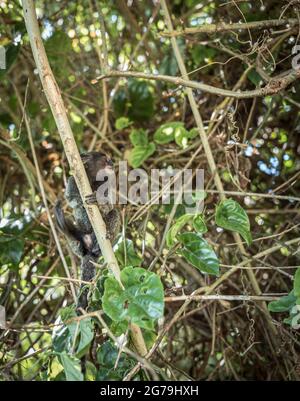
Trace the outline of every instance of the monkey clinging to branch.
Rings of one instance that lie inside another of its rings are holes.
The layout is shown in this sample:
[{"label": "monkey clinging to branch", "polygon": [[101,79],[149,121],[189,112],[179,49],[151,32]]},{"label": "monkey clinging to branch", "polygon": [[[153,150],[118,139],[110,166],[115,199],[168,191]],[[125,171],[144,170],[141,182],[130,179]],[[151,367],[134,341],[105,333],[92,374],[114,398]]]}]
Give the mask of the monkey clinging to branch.
[{"label": "monkey clinging to branch", "polygon": [[[65,216],[61,206],[61,201],[57,202],[54,210],[57,223],[60,229],[68,239],[74,253],[81,258],[81,279],[84,281],[92,281],[95,275],[95,265],[92,263],[97,261],[101,253],[95,234],[86,212],[79,192],[74,178],[72,175],[68,180],[65,197],[69,205],[73,210],[74,222],[67,218]],[[107,156],[99,152],[90,152],[81,155],[82,160],[93,192],[93,195],[86,199],[86,203],[97,203],[96,192],[105,181],[101,179],[97,180],[97,175],[99,178],[99,173],[110,172],[113,170],[113,163]],[[119,212],[113,204],[100,202],[99,208],[106,225],[107,233],[108,238],[113,242],[120,230],[121,221]],[[82,285],[80,291],[77,304],[77,308],[86,308],[88,303],[88,289]]]}]

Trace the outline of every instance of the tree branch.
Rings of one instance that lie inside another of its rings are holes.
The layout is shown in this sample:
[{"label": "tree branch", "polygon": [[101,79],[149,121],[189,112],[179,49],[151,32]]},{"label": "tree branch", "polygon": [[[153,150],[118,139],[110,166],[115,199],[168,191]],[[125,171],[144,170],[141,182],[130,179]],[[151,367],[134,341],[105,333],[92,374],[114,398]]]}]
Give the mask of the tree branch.
[{"label": "tree branch", "polygon": [[293,82],[300,77],[300,70],[289,70],[284,77],[283,75],[273,77],[264,87],[257,89],[246,91],[238,91],[228,90],[216,87],[184,78],[170,76],[159,74],[151,74],[134,71],[109,71],[107,74],[96,77],[91,83],[94,84],[103,79],[115,77],[121,77],[128,78],[133,77],[167,82],[172,83],[177,86],[181,85],[188,88],[197,89],[219,96],[230,97],[240,99],[262,97],[276,94],[284,89]]},{"label": "tree branch", "polygon": [[[59,132],[70,167],[72,171],[90,221],[91,223],[105,261],[116,279],[123,288],[120,278],[120,270],[110,242],[106,237],[106,226],[97,205],[86,205],[85,200],[86,196],[91,194],[92,192],[75,140],[68,119],[60,91],[50,66],[41,37],[33,1],[31,0],[22,0],[24,18],[34,58],[39,74],[45,94],[49,104]],[[132,332],[133,340],[138,352],[143,356],[147,351],[145,344],[140,328],[134,326]]]},{"label": "tree branch", "polygon": [[193,28],[185,28],[181,30],[161,32],[160,34],[161,36],[172,37],[181,36],[189,34],[208,33],[212,34],[213,33],[223,32],[230,31],[237,31],[247,29],[264,29],[274,27],[278,27],[285,26],[286,28],[290,28],[299,25],[299,19],[274,19],[272,20],[253,21],[244,23],[229,23],[229,24],[221,22],[217,24],[208,24]]}]

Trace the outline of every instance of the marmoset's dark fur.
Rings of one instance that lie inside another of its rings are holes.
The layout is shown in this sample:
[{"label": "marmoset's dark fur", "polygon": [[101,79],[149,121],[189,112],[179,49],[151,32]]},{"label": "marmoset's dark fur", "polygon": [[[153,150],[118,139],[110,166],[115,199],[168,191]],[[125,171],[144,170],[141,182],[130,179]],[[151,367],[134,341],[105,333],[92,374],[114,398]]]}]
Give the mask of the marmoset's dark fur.
[{"label": "marmoset's dark fur", "polygon": [[[95,275],[95,265],[91,262],[96,262],[101,253],[96,237],[83,204],[83,203],[73,175],[68,180],[65,197],[69,205],[73,210],[74,222],[66,217],[61,207],[61,201],[58,201],[54,210],[57,223],[60,229],[66,236],[74,253],[81,258],[81,279],[84,281],[92,281]],[[93,192],[93,195],[86,199],[86,203],[97,203],[96,192],[98,188],[102,185],[104,181],[97,181],[97,175],[100,170],[112,170],[113,166],[112,160],[102,153],[98,152],[90,152],[81,155],[82,160]],[[107,233],[108,238],[113,242],[120,230],[120,215],[114,204],[107,203],[99,205],[99,208],[106,225]],[[87,308],[87,303],[88,289],[82,285],[78,299],[77,308]]]}]

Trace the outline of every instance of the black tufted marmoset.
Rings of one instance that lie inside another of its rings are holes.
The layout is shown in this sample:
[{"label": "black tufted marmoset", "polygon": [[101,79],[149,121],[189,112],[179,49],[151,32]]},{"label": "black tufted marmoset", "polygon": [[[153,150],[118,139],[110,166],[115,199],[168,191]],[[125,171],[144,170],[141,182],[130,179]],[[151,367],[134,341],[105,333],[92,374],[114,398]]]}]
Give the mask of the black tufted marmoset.
[{"label": "black tufted marmoset", "polygon": [[[95,275],[95,265],[91,262],[96,262],[100,256],[101,252],[95,235],[82,201],[77,185],[73,176],[70,176],[67,183],[65,197],[69,205],[73,210],[74,223],[71,219],[66,218],[61,206],[61,200],[56,203],[54,211],[57,223],[60,229],[66,236],[74,253],[81,258],[81,279],[84,281],[92,281]],[[102,185],[104,181],[97,181],[97,175],[100,170],[106,170],[109,174],[113,169],[113,164],[110,158],[100,152],[89,152],[80,155],[82,159],[93,193],[94,194],[86,199],[86,203],[97,203],[96,193],[98,188]],[[110,203],[98,205],[106,225],[107,237],[113,242],[120,231],[121,223],[120,214],[116,206]],[[88,303],[88,289],[82,285],[80,291],[77,304],[77,308],[86,308]]]}]

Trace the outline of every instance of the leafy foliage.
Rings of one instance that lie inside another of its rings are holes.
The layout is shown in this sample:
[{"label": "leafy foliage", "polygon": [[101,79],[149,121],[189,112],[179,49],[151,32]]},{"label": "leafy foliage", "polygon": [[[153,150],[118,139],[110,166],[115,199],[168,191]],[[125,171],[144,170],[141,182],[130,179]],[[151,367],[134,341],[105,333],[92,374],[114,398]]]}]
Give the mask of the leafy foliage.
[{"label": "leafy foliage", "polygon": [[105,341],[100,347],[97,352],[97,360],[100,366],[96,376],[96,381],[117,380],[121,380],[127,374],[129,370],[133,368],[135,364],[135,361],[127,356],[124,352],[120,354],[118,349],[113,345],[111,341]]},{"label": "leafy foliage", "polygon": [[245,211],[237,202],[232,199],[227,199],[219,204],[216,210],[216,223],[221,227],[233,231],[238,232],[244,238],[248,245],[250,245],[252,241],[249,219]]},{"label": "leafy foliage", "polygon": [[188,223],[192,222],[194,228],[197,232],[201,233],[205,233],[207,230],[205,223],[201,214],[184,214],[178,218],[176,222],[169,230],[166,237],[166,242],[168,247],[170,247],[176,243],[177,242],[177,238],[176,237],[179,231]]},{"label": "leafy foliage", "polygon": [[151,87],[148,83],[144,81],[140,81],[136,79],[128,79],[128,88],[121,88],[116,94],[113,101],[114,111],[117,117],[127,116],[133,121],[137,121],[141,122],[145,120],[149,120],[153,116],[154,112],[154,100],[152,92]]},{"label": "leafy foliage", "polygon": [[53,347],[54,351],[60,353],[64,351],[69,353],[74,351],[78,358],[82,357],[88,350],[91,343],[94,337],[94,330],[93,323],[90,317],[87,317],[78,321],[75,319],[76,315],[75,311],[73,307],[68,307],[61,310],[60,314],[63,321],[66,324],[53,333],[53,339],[52,337]]},{"label": "leafy foliage", "polygon": [[188,140],[195,138],[198,134],[197,128],[190,131],[188,131],[184,128],[184,124],[181,122],[171,122],[162,125],[161,127],[157,129],[154,135],[154,140],[159,144],[165,144],[174,141],[181,147],[185,149],[188,145]]},{"label": "leafy foliage", "polygon": [[181,255],[185,257],[185,259],[202,272],[218,276],[219,274],[219,262],[217,257],[214,251],[208,243],[199,234],[186,232],[178,235],[179,240],[183,246],[178,252]]},{"label": "leafy foliage", "polygon": [[[0,381],[121,380],[137,363],[119,348],[122,343],[135,352],[129,322],[135,320],[140,327],[148,350],[155,344],[156,350],[149,360],[153,370],[141,371],[134,379],[153,379],[200,380],[299,380],[294,358],[299,352],[300,295],[299,284],[299,247],[298,204],[299,182],[300,83],[299,78],[278,93],[282,83],[290,79],[297,41],[298,5],[271,0],[263,2],[227,2],[180,0],[167,2],[176,34],[176,40],[190,80],[213,87],[217,94],[193,88],[194,103],[200,114],[210,149],[201,141],[199,129],[185,87],[160,79],[136,78],[135,73],[181,77],[162,10],[147,1],[110,1],[82,3],[83,2],[36,2],[39,24],[49,61],[61,93],[79,151],[100,150],[112,157],[118,173],[118,160],[127,159],[131,168],[141,168],[150,176],[151,168],[167,171],[205,169],[204,188],[191,194],[194,201],[205,199],[203,212],[191,215],[185,202],[175,206],[176,194],[171,194],[170,204],[154,203],[144,205],[122,204],[122,236],[113,247],[126,284],[123,290],[112,278],[103,257],[98,260],[95,280],[89,287],[90,295],[87,316],[80,316],[74,304],[72,285],[79,294],[80,262],[70,251],[66,239],[61,235],[60,241],[66,261],[62,263],[48,218],[57,199],[63,198],[65,180],[69,173],[63,144],[38,76],[23,18],[20,2],[2,2],[0,46],[5,48],[7,69],[0,69],[0,327],[10,324],[0,342]],[[267,96],[231,98],[220,95],[220,89],[244,92],[273,89]],[[40,191],[40,184],[28,135],[31,135],[48,204],[47,209]],[[181,301],[197,290],[226,299]],[[247,253],[232,239],[232,232],[239,233],[248,244]],[[264,296],[278,294],[278,300],[268,303],[271,320],[264,306]],[[106,58],[99,11],[103,12],[107,54]],[[219,175],[225,194],[231,193],[232,199],[221,202]],[[259,286],[259,300],[240,301],[240,295],[254,296]],[[130,73],[131,78],[109,76],[110,70]],[[272,319],[276,319],[275,336],[269,325]],[[225,27],[236,22],[239,29]],[[110,330],[104,330],[100,315]],[[107,72],[108,78],[94,79]],[[244,25],[254,21],[255,29]],[[185,29],[202,31],[186,34]],[[67,265],[72,280],[65,274]],[[145,281],[139,282],[141,270]],[[282,323],[289,325],[288,330],[281,327]],[[163,339],[158,334],[165,330]]]},{"label": "leafy foliage", "polygon": [[163,316],[164,304],[163,300],[164,296],[162,283],[157,275],[142,268],[135,268],[128,266],[123,269],[121,273],[121,281],[124,287],[123,290],[116,279],[109,276],[105,282],[105,289],[102,301],[104,312],[114,321],[129,320],[139,326],[150,330],[154,328],[154,322],[159,318]]},{"label": "leafy foliage", "polygon": [[155,152],[156,148],[155,144],[152,142],[148,143],[148,136],[146,131],[142,129],[133,129],[130,135],[130,140],[134,147],[130,152],[128,159],[130,165],[134,168],[139,167],[145,161]]}]

